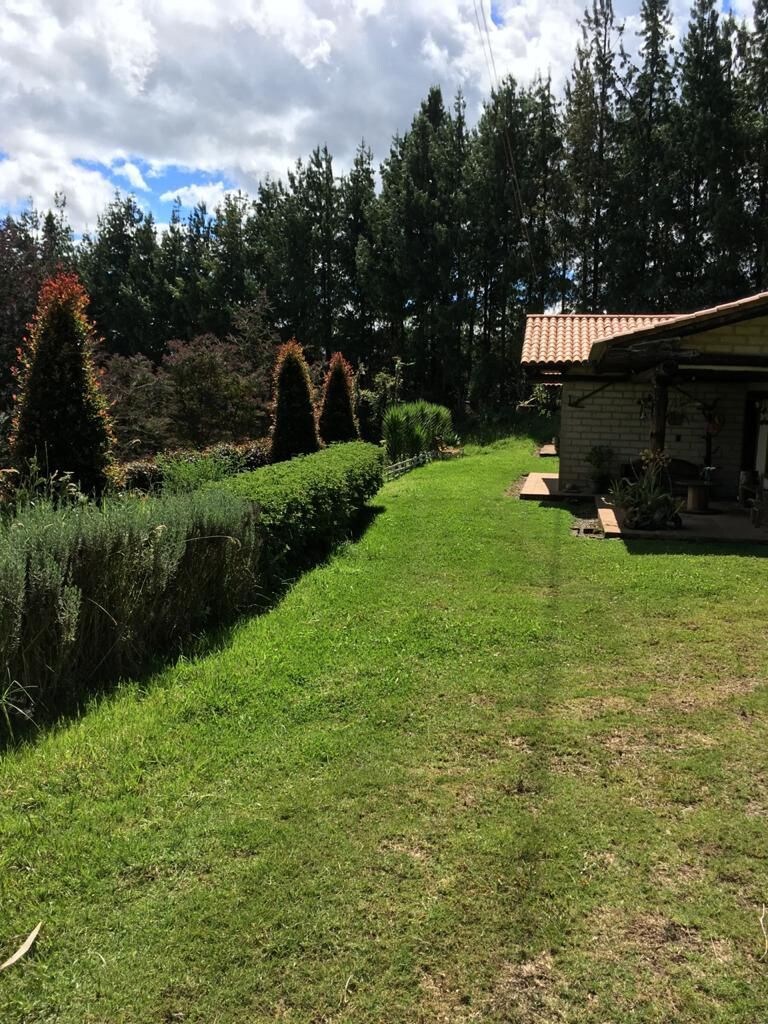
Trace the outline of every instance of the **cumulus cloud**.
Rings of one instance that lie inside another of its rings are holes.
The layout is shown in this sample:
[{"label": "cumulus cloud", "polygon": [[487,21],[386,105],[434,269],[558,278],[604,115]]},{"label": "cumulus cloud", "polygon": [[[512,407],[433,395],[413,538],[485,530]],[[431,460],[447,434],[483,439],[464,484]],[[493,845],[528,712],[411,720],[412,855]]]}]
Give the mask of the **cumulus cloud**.
[{"label": "cumulus cloud", "polygon": [[112,166],[112,174],[126,180],[134,190],[145,191],[151,191],[145,180],[140,169],[133,162],[125,161]]},{"label": "cumulus cloud", "polygon": [[[0,96],[4,112],[2,147],[6,158],[0,165],[0,205],[11,206],[27,194],[46,206],[54,188],[65,188],[76,228],[91,222],[114,186],[110,173],[146,195],[150,205],[167,202],[167,183],[160,196],[153,195],[152,182],[170,167],[187,174],[185,186],[171,193],[193,200],[224,194],[223,180],[252,191],[266,174],[277,175],[316,145],[327,143],[340,168],[346,167],[363,136],[379,160],[386,155],[393,132],[404,130],[430,85],[440,83],[448,99],[460,87],[466,96],[470,118],[477,117],[491,78],[472,0],[260,0],[14,0],[5,0],[0,52]],[[539,71],[552,74],[556,89],[562,87],[572,62],[584,0],[494,0],[494,21],[488,0],[484,2],[497,70],[526,83]],[[685,7],[675,0],[677,24],[685,24]],[[620,0],[618,13],[632,14],[636,5]]]},{"label": "cumulus cloud", "polygon": [[161,202],[172,202],[178,198],[184,206],[193,206],[203,202],[211,211],[223,201],[225,194],[229,191],[221,180],[215,183],[203,184],[194,184],[166,191],[159,196]]}]

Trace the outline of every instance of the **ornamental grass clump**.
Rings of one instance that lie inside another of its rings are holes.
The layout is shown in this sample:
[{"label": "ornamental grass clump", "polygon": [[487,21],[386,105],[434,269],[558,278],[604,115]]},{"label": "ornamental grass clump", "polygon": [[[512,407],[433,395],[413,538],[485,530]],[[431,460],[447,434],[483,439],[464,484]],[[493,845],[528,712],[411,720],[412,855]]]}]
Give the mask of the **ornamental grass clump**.
[{"label": "ornamental grass clump", "polygon": [[45,281],[41,288],[37,309],[19,354],[19,361],[15,371],[18,383],[10,443],[12,460],[22,479],[28,475],[33,464],[46,476],[70,476],[83,492],[90,495],[100,495],[108,484],[113,436],[105,399],[97,381],[92,354],[96,338],[94,327],[86,315],[89,298],[76,274],[61,273]]},{"label": "ornamental grass clump", "polygon": [[422,453],[433,452],[443,445],[452,443],[455,439],[450,410],[443,406],[423,401],[418,401],[390,406],[384,414],[382,431],[389,461],[393,463],[413,457]]},{"label": "ornamental grass clump", "polygon": [[331,358],[328,372],[325,377],[319,422],[318,421],[320,435],[325,444],[353,441],[359,439],[359,431],[354,408],[354,374],[350,365],[341,353],[337,351]]},{"label": "ornamental grass clump", "polygon": [[285,461],[295,456],[314,453],[320,448],[314,411],[313,390],[308,367],[301,345],[294,339],[279,347],[274,374],[274,415],[271,456],[273,462]]}]

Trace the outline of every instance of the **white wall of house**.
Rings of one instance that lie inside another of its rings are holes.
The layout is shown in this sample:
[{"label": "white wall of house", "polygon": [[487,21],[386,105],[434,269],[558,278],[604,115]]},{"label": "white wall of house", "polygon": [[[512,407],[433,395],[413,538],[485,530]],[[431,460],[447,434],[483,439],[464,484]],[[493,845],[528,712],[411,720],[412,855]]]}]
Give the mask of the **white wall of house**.
[{"label": "white wall of house", "polygon": [[[608,446],[614,451],[613,474],[619,475],[621,466],[637,458],[641,450],[649,447],[651,420],[641,418],[641,399],[651,394],[652,386],[649,382],[617,382],[589,397],[601,383],[600,378],[586,381],[570,381],[566,378],[563,385],[559,450],[560,458],[560,487],[571,489],[591,489],[592,471],[586,458],[593,446]],[[691,398],[709,403],[717,399],[717,411],[723,422],[722,430],[713,437],[713,465],[717,467],[713,477],[717,493],[724,497],[736,498],[741,465],[747,385],[743,383],[696,383],[680,385]],[[681,425],[667,424],[666,447],[672,457],[703,466],[705,451],[705,420],[693,403],[671,387],[669,394],[670,410],[682,408],[685,418]]]}]

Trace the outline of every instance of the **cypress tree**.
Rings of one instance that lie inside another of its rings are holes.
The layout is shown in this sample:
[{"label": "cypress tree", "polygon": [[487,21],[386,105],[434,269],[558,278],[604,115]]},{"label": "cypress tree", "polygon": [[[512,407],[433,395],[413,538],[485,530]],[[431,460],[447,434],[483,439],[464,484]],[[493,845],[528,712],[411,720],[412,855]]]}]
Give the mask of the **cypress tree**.
[{"label": "cypress tree", "polygon": [[96,378],[91,351],[95,338],[93,326],[86,315],[88,296],[78,277],[71,273],[61,273],[45,281],[42,286],[35,315],[20,353],[16,371],[19,387],[14,410],[11,449],[15,467],[24,474],[34,458],[47,475],[69,473],[86,493],[100,494],[106,486],[113,437],[105,401]]},{"label": "cypress tree", "polygon": [[274,376],[274,420],[272,432],[272,462],[287,460],[297,455],[307,454],[317,451],[319,447],[313,404],[313,391],[306,360],[301,345],[294,339],[279,347]]},{"label": "cypress tree", "polygon": [[353,393],[353,372],[351,366],[340,352],[335,352],[331,358],[328,372],[325,378],[319,425],[320,436],[326,444],[356,440],[360,436],[354,412]]}]

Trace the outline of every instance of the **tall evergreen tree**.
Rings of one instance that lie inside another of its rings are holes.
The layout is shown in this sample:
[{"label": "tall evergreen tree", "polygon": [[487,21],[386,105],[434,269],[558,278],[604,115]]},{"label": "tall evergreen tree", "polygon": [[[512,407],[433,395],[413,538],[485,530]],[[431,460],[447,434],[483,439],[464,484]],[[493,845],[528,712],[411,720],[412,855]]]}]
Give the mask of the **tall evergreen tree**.
[{"label": "tall evergreen tree", "polygon": [[375,290],[372,282],[373,210],[376,202],[375,181],[372,152],[363,142],[357,149],[351,169],[341,180],[338,246],[338,268],[339,272],[338,295],[339,308],[338,331],[345,351],[354,359],[367,361],[374,357],[375,307]]},{"label": "tall evergreen tree", "polygon": [[318,425],[321,438],[327,444],[352,441],[360,437],[354,410],[354,381],[352,369],[341,353],[337,351],[331,358],[328,371],[325,377]]},{"label": "tall evergreen tree", "polygon": [[616,24],[612,0],[593,0],[592,8],[585,12],[582,28],[582,40],[578,46],[572,81],[566,92],[566,119],[569,157],[568,171],[573,187],[573,224],[574,272],[577,306],[583,310],[599,310],[603,308],[606,296],[607,244],[611,235],[612,200],[616,181],[616,113],[618,86],[616,61],[622,29]]},{"label": "tall evergreen tree", "polygon": [[677,193],[680,242],[677,253],[677,291],[684,308],[694,308],[699,305],[733,297],[746,291],[745,259],[749,236],[739,178],[739,168],[743,162],[743,146],[737,121],[733,69],[734,26],[729,18],[721,23],[716,0],[695,0],[681,58],[681,98],[676,135],[679,142]]},{"label": "tall evergreen tree", "polygon": [[133,196],[123,197],[116,193],[115,199],[98,218],[96,234],[85,236],[82,243],[79,263],[91,300],[92,313],[110,351],[128,355],[139,352],[159,354],[164,341],[159,332],[156,316],[157,286],[157,241],[153,217],[141,210]]},{"label": "tall evergreen tree", "polygon": [[678,153],[673,125],[676,101],[672,46],[671,17],[668,0],[643,0],[641,11],[639,65],[629,64],[619,102],[617,131],[618,165],[615,185],[613,226],[608,246],[606,305],[615,311],[668,309],[673,284],[669,279],[674,241],[674,197],[670,186]]},{"label": "tall evergreen tree", "polygon": [[70,473],[84,491],[100,494],[106,486],[113,438],[105,401],[97,381],[92,360],[92,349],[95,339],[92,325],[86,315],[88,298],[76,274],[62,273],[44,282],[35,316],[30,326],[17,369],[19,389],[14,415],[11,450],[15,466],[22,473],[27,472],[33,459],[46,475]]},{"label": "tall evergreen tree", "polygon": [[752,183],[752,192],[749,202],[753,256],[752,286],[758,289],[768,289],[768,0],[754,0],[754,30],[747,38],[745,88],[743,99],[746,108],[743,112],[749,135],[748,159],[749,179]]},{"label": "tall evergreen tree", "polygon": [[280,346],[277,356],[274,375],[274,418],[272,430],[272,446],[271,457],[274,462],[286,460],[298,455],[308,454],[318,450],[319,446],[314,410],[313,391],[307,364],[302,347],[295,339]]}]

